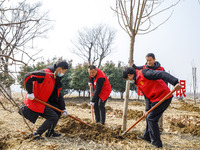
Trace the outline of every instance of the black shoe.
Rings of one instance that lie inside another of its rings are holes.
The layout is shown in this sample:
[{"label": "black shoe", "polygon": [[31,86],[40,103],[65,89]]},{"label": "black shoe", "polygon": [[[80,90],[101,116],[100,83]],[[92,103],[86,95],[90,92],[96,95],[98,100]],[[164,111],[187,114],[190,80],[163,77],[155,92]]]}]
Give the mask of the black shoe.
[{"label": "black shoe", "polygon": [[63,134],[57,133],[53,131],[50,133],[47,131],[45,135],[47,137],[59,137]]},{"label": "black shoe", "polygon": [[147,141],[145,142],[151,143],[151,140],[144,137],[145,136],[138,135],[137,137],[142,140]]},{"label": "black shoe", "polygon": [[36,132],[34,133],[33,134],[31,138],[33,138],[33,140],[44,140],[44,138],[40,135],[42,134],[40,134]]}]

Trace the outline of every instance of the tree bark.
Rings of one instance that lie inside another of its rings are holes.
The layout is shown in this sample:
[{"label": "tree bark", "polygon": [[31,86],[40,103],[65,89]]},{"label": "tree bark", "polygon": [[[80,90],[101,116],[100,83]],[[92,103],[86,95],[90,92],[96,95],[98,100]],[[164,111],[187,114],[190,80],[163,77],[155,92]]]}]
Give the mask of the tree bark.
[{"label": "tree bark", "polygon": [[83,92],[83,97],[85,97],[85,89]]},{"label": "tree bark", "polygon": [[[129,96],[130,84],[127,80],[126,82],[126,86],[125,97],[124,103],[123,118],[123,129],[121,130],[125,131],[127,126],[127,112],[128,108]],[[130,42],[130,46],[129,57],[129,64],[128,62],[129,67],[131,67],[133,63],[133,56],[134,48],[135,36],[133,32],[131,38]]]},{"label": "tree bark", "polygon": [[128,108],[129,96],[130,85],[129,81],[126,81],[126,85],[125,98],[124,102],[123,117],[123,131],[127,130],[126,129],[127,123],[127,112]]},{"label": "tree bark", "polygon": [[123,96],[124,92],[120,92],[121,98],[121,100],[123,100]]}]

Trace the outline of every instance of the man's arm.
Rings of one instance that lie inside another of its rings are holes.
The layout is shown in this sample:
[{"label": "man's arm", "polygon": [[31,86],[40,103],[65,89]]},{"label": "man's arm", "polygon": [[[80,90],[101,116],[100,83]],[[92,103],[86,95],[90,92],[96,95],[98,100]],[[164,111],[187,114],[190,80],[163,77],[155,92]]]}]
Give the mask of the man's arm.
[{"label": "man's arm", "polygon": [[145,111],[148,111],[151,107],[151,105],[149,104],[151,104],[149,99],[144,95],[145,99]]},{"label": "man's arm", "polygon": [[58,100],[58,104],[60,109],[63,110],[65,110],[65,103],[62,93],[60,92]]},{"label": "man's arm", "polygon": [[137,66],[134,64],[131,66],[135,69],[136,69],[140,70],[143,69],[143,66]]},{"label": "man's arm", "polygon": [[28,93],[29,94],[33,93],[33,81],[35,81],[39,83],[39,84],[43,82],[45,77],[45,73],[39,72],[40,73],[36,72],[31,74],[27,74],[26,73],[25,78],[24,84],[26,89]]},{"label": "man's arm", "polygon": [[97,80],[96,87],[94,94],[92,98],[92,101],[90,102],[95,102],[96,100],[97,98],[98,100],[98,95],[99,95],[102,89],[103,85],[105,81],[105,78],[100,78]]},{"label": "man's arm", "polygon": [[154,80],[161,79],[168,82],[173,85],[175,86],[178,82],[179,83],[177,78],[168,73],[164,71],[158,71],[150,69],[143,69],[142,72],[145,78],[149,80]]}]

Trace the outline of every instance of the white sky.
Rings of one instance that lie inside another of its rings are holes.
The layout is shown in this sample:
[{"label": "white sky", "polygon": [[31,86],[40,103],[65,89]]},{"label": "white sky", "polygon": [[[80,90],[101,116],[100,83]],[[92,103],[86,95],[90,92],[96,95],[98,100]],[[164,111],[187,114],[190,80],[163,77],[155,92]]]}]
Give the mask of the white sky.
[{"label": "white sky", "polygon": [[[173,75],[181,79],[186,81],[187,92],[189,92],[189,86],[192,82],[192,64],[197,67],[197,77],[198,87],[200,84],[200,10],[200,5],[197,0],[183,0],[174,8],[174,12],[170,20],[155,31],[146,35],[138,36],[136,38],[135,50],[134,55],[134,60],[136,65],[143,65],[145,62],[145,55],[150,52],[152,52],[156,55],[156,59],[160,62],[163,67]],[[119,26],[117,19],[110,7],[111,5],[113,8],[116,0],[62,0],[56,1],[46,0],[42,0],[44,11],[49,9],[50,13],[49,17],[51,20],[55,20],[54,29],[49,32],[47,39],[41,39],[35,43],[39,48],[43,49],[43,52],[39,54],[44,56],[45,60],[54,56],[60,57],[61,56],[66,59],[73,60],[73,67],[78,63],[83,63],[83,60],[74,54],[69,51],[73,47],[71,40],[76,37],[77,31],[83,27],[90,27],[99,24],[107,24],[117,30],[114,53],[110,54],[103,62],[104,63],[111,60],[115,63],[119,61],[126,63],[128,62],[129,52],[129,37]],[[157,18],[156,22],[163,18]],[[29,0],[33,2],[37,0]]]}]

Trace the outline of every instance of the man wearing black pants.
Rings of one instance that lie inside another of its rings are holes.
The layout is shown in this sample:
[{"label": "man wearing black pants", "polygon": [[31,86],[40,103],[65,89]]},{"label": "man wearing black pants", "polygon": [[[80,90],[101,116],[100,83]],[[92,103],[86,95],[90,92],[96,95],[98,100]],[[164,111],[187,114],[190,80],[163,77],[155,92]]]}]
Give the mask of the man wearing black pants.
[{"label": "man wearing black pants", "polygon": [[91,85],[94,90],[94,93],[90,93],[93,94],[92,99],[90,103],[94,108],[96,123],[100,122],[103,126],[105,123],[106,115],[105,106],[107,99],[109,96],[111,92],[111,86],[107,77],[101,70],[97,68],[93,65],[92,65],[88,67],[88,71],[90,76],[90,87]]},{"label": "man wearing black pants", "polygon": [[[165,70],[158,61],[156,61],[155,55],[152,53],[148,53],[146,56],[146,61],[145,65],[141,66],[136,66],[134,63],[132,66],[133,68],[138,70],[145,69],[150,69],[162,71],[166,71]],[[161,133],[163,132],[163,115],[162,115],[159,120],[158,122],[160,134]],[[145,111],[148,111],[150,108],[150,104],[148,105],[146,105],[146,107]],[[146,103],[147,104],[148,104],[149,100],[147,99],[145,95],[144,95]],[[164,82],[168,85],[168,84],[165,80]]]},{"label": "man wearing black pants", "polygon": [[[166,81],[175,86],[176,85],[178,84],[178,88],[180,89],[182,85],[179,84],[178,79],[166,72],[162,71],[157,71],[150,69],[136,70],[132,67],[128,67],[123,73],[123,77],[124,79],[134,81],[138,88],[142,91],[149,101],[147,105],[151,104],[150,105],[151,108],[156,104],[170,92],[170,90],[164,81]],[[161,148],[162,146],[162,142],[160,138],[160,134],[158,125],[158,121],[160,117],[167,108],[171,102],[172,98],[172,94],[166,100],[155,109],[148,114],[147,110],[144,113],[147,122],[145,131],[143,136],[138,137],[148,142],[151,142],[154,147]]]},{"label": "man wearing black pants", "polygon": [[35,139],[44,139],[41,137],[44,132],[47,131],[45,135],[47,137],[57,137],[61,136],[61,134],[54,131],[54,129],[61,115],[61,113],[56,111],[49,107],[41,103],[34,100],[35,97],[56,107],[64,111],[63,115],[68,115],[67,111],[65,108],[65,103],[63,97],[61,93],[61,86],[62,88],[61,80],[68,68],[68,65],[66,61],[62,61],[39,71],[36,71],[26,75],[25,78],[24,84],[27,91],[28,92],[25,98],[24,103],[24,107],[21,108],[23,114],[25,118],[29,119],[32,123],[35,123],[38,117],[39,116],[40,116],[46,119],[43,124],[39,127],[35,133],[34,132]]}]

